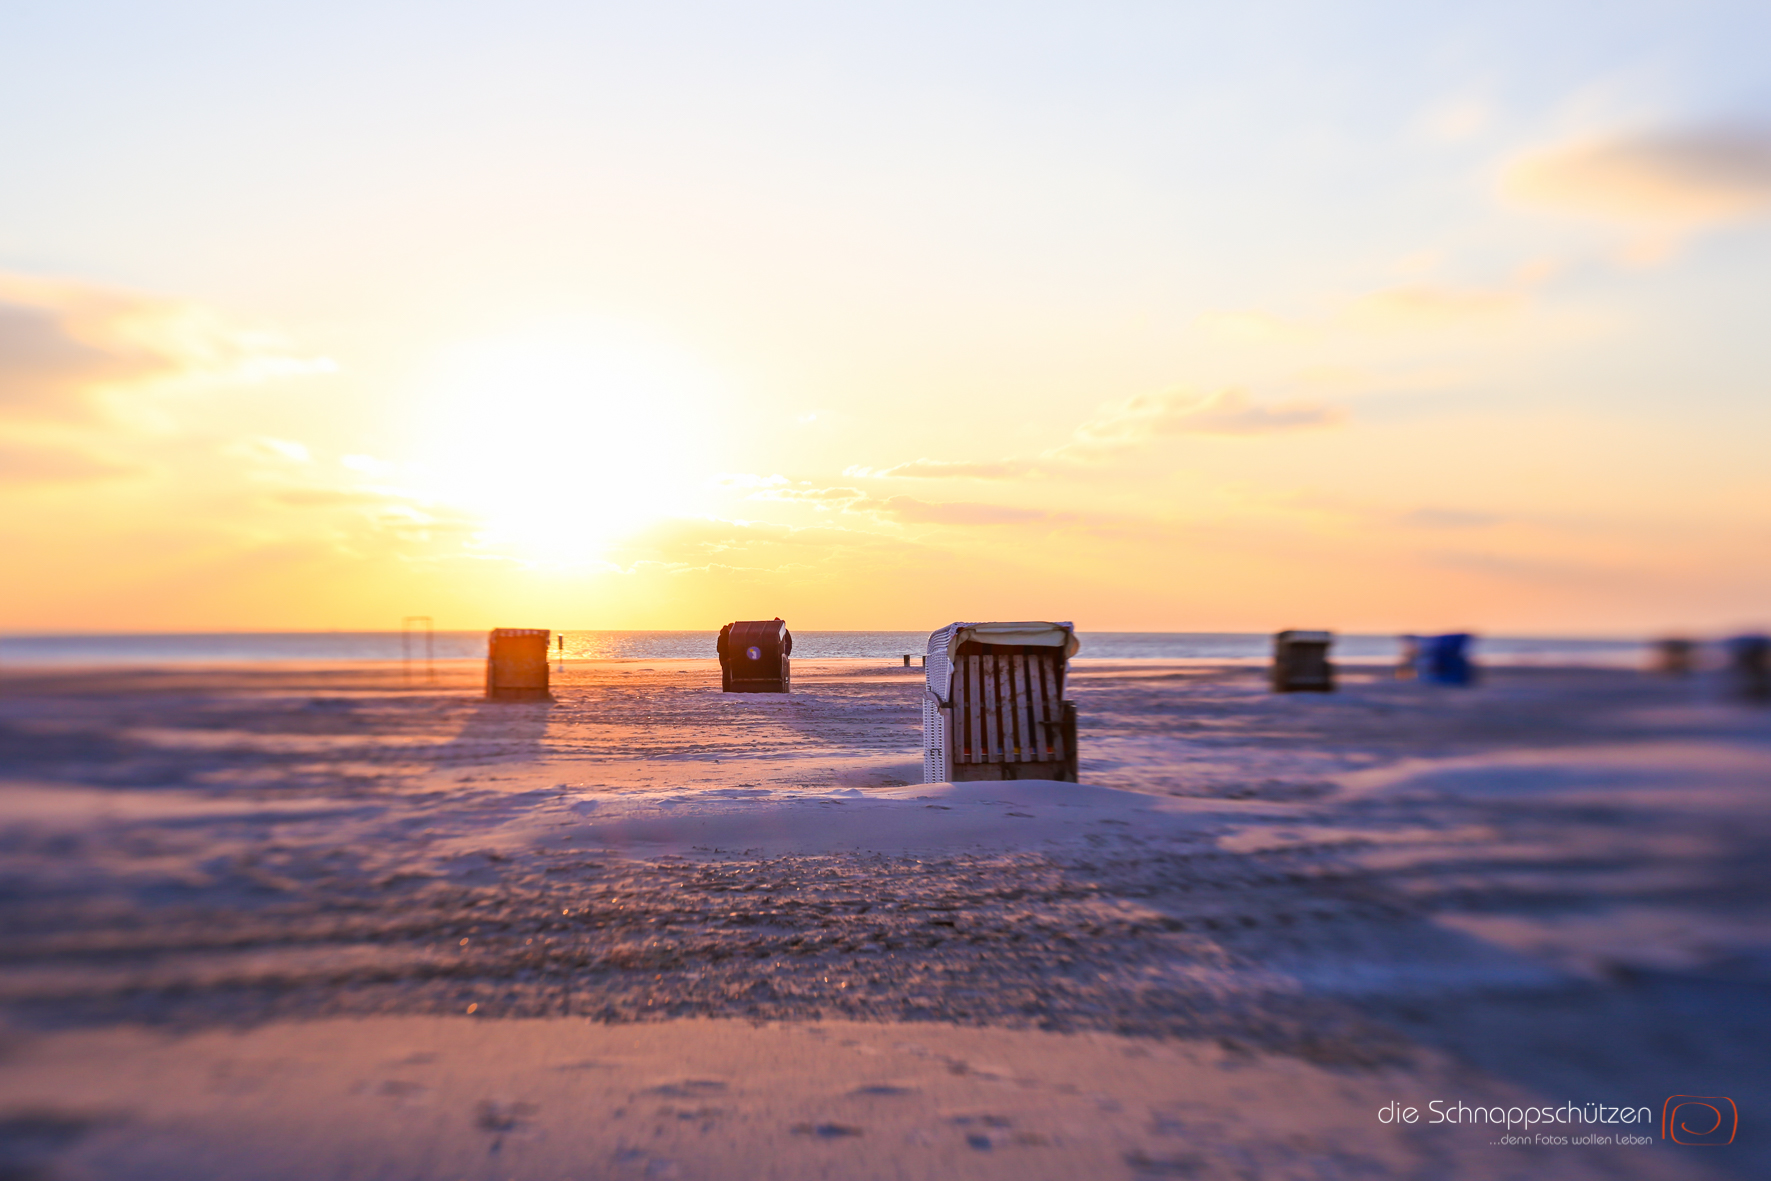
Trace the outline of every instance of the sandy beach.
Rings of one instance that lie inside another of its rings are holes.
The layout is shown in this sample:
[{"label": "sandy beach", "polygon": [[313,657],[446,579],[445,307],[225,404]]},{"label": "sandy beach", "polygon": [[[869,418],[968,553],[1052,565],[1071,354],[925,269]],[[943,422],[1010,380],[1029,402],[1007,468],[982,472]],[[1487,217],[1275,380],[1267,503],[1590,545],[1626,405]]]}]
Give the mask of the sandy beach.
[{"label": "sandy beach", "polygon": [[[1497,669],[1475,690],[1440,689],[1353,670],[1337,694],[1274,696],[1250,668],[1078,660],[1082,783],[920,784],[919,671],[862,661],[798,662],[793,696],[721,695],[714,661],[568,662],[546,704],[482,701],[477,664],[444,663],[436,683],[409,683],[398,666],[8,670],[0,675],[0,1006],[0,1176],[60,1178],[1077,1177],[1757,1177],[1771,1172],[1764,1045],[1771,1044],[1771,713],[1716,701],[1709,685],[1620,670]],[[1606,1143],[1504,1143],[1523,1128],[1380,1120],[1390,1103],[1652,1107],[1654,1121],[1530,1130]],[[1724,1150],[1661,1139],[1662,1101],[1674,1094],[1729,1095],[1742,1111],[1739,1138]]]}]

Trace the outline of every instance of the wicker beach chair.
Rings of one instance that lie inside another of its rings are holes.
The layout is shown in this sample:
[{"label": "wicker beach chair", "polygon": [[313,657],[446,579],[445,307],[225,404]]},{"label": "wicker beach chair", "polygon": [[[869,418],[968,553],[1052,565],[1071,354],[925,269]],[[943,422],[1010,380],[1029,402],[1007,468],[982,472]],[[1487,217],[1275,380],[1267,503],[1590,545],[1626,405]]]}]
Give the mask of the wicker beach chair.
[{"label": "wicker beach chair", "polygon": [[721,629],[716,646],[722,672],[722,692],[790,693],[792,637],[783,620],[777,618],[771,621],[739,621],[727,624]]},{"label": "wicker beach chair", "polygon": [[1477,683],[1480,671],[1469,653],[1475,637],[1465,632],[1428,636],[1404,636],[1402,660],[1396,674],[1403,678],[1411,677],[1425,683],[1468,687]]},{"label": "wicker beach chair", "polygon": [[1654,671],[1669,676],[1684,677],[1694,672],[1697,666],[1698,647],[1695,641],[1682,637],[1665,637],[1652,642],[1649,667]]},{"label": "wicker beach chair", "polygon": [[546,629],[498,628],[489,633],[486,681],[486,697],[499,700],[544,700],[550,697],[548,654],[550,631]]},{"label": "wicker beach chair", "polygon": [[1726,641],[1728,687],[1731,695],[1740,701],[1771,702],[1771,638],[1761,634],[1746,634],[1733,637]]},{"label": "wicker beach chair", "polygon": [[1071,623],[1013,622],[1009,623],[954,623],[932,634],[927,649],[924,709],[924,782],[1032,779],[1078,781],[1075,704],[1063,699],[1068,659],[1080,649]]},{"label": "wicker beach chair", "polygon": [[1328,659],[1333,637],[1328,631],[1285,630],[1275,634],[1271,681],[1274,692],[1330,692],[1335,689],[1334,668]]}]

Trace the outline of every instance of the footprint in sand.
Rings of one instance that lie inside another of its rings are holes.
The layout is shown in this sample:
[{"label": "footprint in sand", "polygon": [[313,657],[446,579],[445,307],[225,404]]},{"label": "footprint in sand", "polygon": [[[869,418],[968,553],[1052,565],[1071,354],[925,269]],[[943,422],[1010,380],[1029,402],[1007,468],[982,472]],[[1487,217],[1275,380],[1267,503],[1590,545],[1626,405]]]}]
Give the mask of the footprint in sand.
[{"label": "footprint in sand", "polygon": [[377,1089],[379,1095],[396,1099],[408,1099],[423,1093],[427,1088],[421,1084],[405,1080],[390,1079],[382,1082]]},{"label": "footprint in sand", "polygon": [[1125,1154],[1124,1159],[1138,1177],[1195,1177],[1208,1165],[1205,1158],[1195,1154],[1186,1154],[1170,1157],[1152,1157],[1140,1150]]},{"label": "footprint in sand", "polygon": [[481,1129],[500,1133],[513,1130],[540,1110],[535,1104],[526,1102],[513,1102],[507,1103],[491,1100],[484,1100],[476,1108],[476,1123]]},{"label": "footprint in sand", "polygon": [[630,1148],[615,1152],[614,1159],[617,1164],[637,1168],[641,1175],[650,1178],[672,1178],[678,1176],[679,1169],[675,1161],[663,1158],[652,1157],[643,1150]]},{"label": "footprint in sand", "polygon": [[692,1108],[679,1108],[666,1105],[659,1109],[658,1116],[685,1121],[693,1121],[708,1122],[725,1115],[725,1109],[712,1106],[703,1106]]},{"label": "footprint in sand", "polygon": [[975,1115],[967,1114],[952,1117],[952,1122],[960,1127],[977,1126],[996,1129],[1007,1129],[1012,1127],[1012,1120],[1008,1117],[992,1114]]},{"label": "footprint in sand", "polygon": [[952,1122],[964,1129],[967,1145],[977,1151],[991,1151],[1000,1146],[1032,1147],[1048,1147],[1052,1143],[1045,1135],[1029,1132],[1011,1132],[1012,1120],[1007,1117],[993,1114],[952,1116]]},{"label": "footprint in sand", "polygon": [[722,1094],[728,1089],[725,1081],[716,1079],[687,1079],[661,1084],[650,1088],[650,1093],[675,1098],[696,1099]]}]

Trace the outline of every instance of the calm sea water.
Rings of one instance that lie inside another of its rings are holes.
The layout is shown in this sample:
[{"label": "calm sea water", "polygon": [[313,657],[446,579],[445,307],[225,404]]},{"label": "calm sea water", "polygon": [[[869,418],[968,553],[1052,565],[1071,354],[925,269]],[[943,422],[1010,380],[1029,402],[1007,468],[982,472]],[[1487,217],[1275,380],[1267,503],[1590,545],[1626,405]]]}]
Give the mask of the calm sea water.
[{"label": "calm sea water", "polygon": [[[282,661],[351,662],[424,658],[427,642],[423,633],[377,632],[54,635],[0,635],[0,664],[123,664],[140,665]],[[1181,659],[1258,663],[1270,658],[1271,636],[1259,633],[1197,633],[1081,632],[1082,657],[1125,659]],[[1475,646],[1478,659],[1491,664],[1634,666],[1645,661],[1645,644],[1639,640],[1506,637],[1482,637]],[[569,631],[564,633],[567,659],[665,659],[714,657],[715,631]],[[804,658],[892,659],[926,650],[927,632],[875,631],[795,631],[794,656]],[[1333,658],[1343,662],[1389,662],[1398,658],[1399,642],[1395,635],[1337,635]],[[428,642],[436,660],[484,658],[487,643],[486,632],[437,631]]]}]

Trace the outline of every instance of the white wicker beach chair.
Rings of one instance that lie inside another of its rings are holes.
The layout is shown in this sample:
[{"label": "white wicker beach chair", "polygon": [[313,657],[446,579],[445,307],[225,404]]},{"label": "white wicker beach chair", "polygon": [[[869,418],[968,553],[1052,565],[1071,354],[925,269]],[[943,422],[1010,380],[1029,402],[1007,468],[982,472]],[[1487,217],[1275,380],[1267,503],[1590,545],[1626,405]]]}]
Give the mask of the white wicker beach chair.
[{"label": "white wicker beach chair", "polygon": [[1068,659],[1080,649],[1071,623],[1036,622],[954,623],[932,634],[927,648],[924,712],[924,782],[1030,779],[1077,781],[1075,705],[1063,698]]}]

